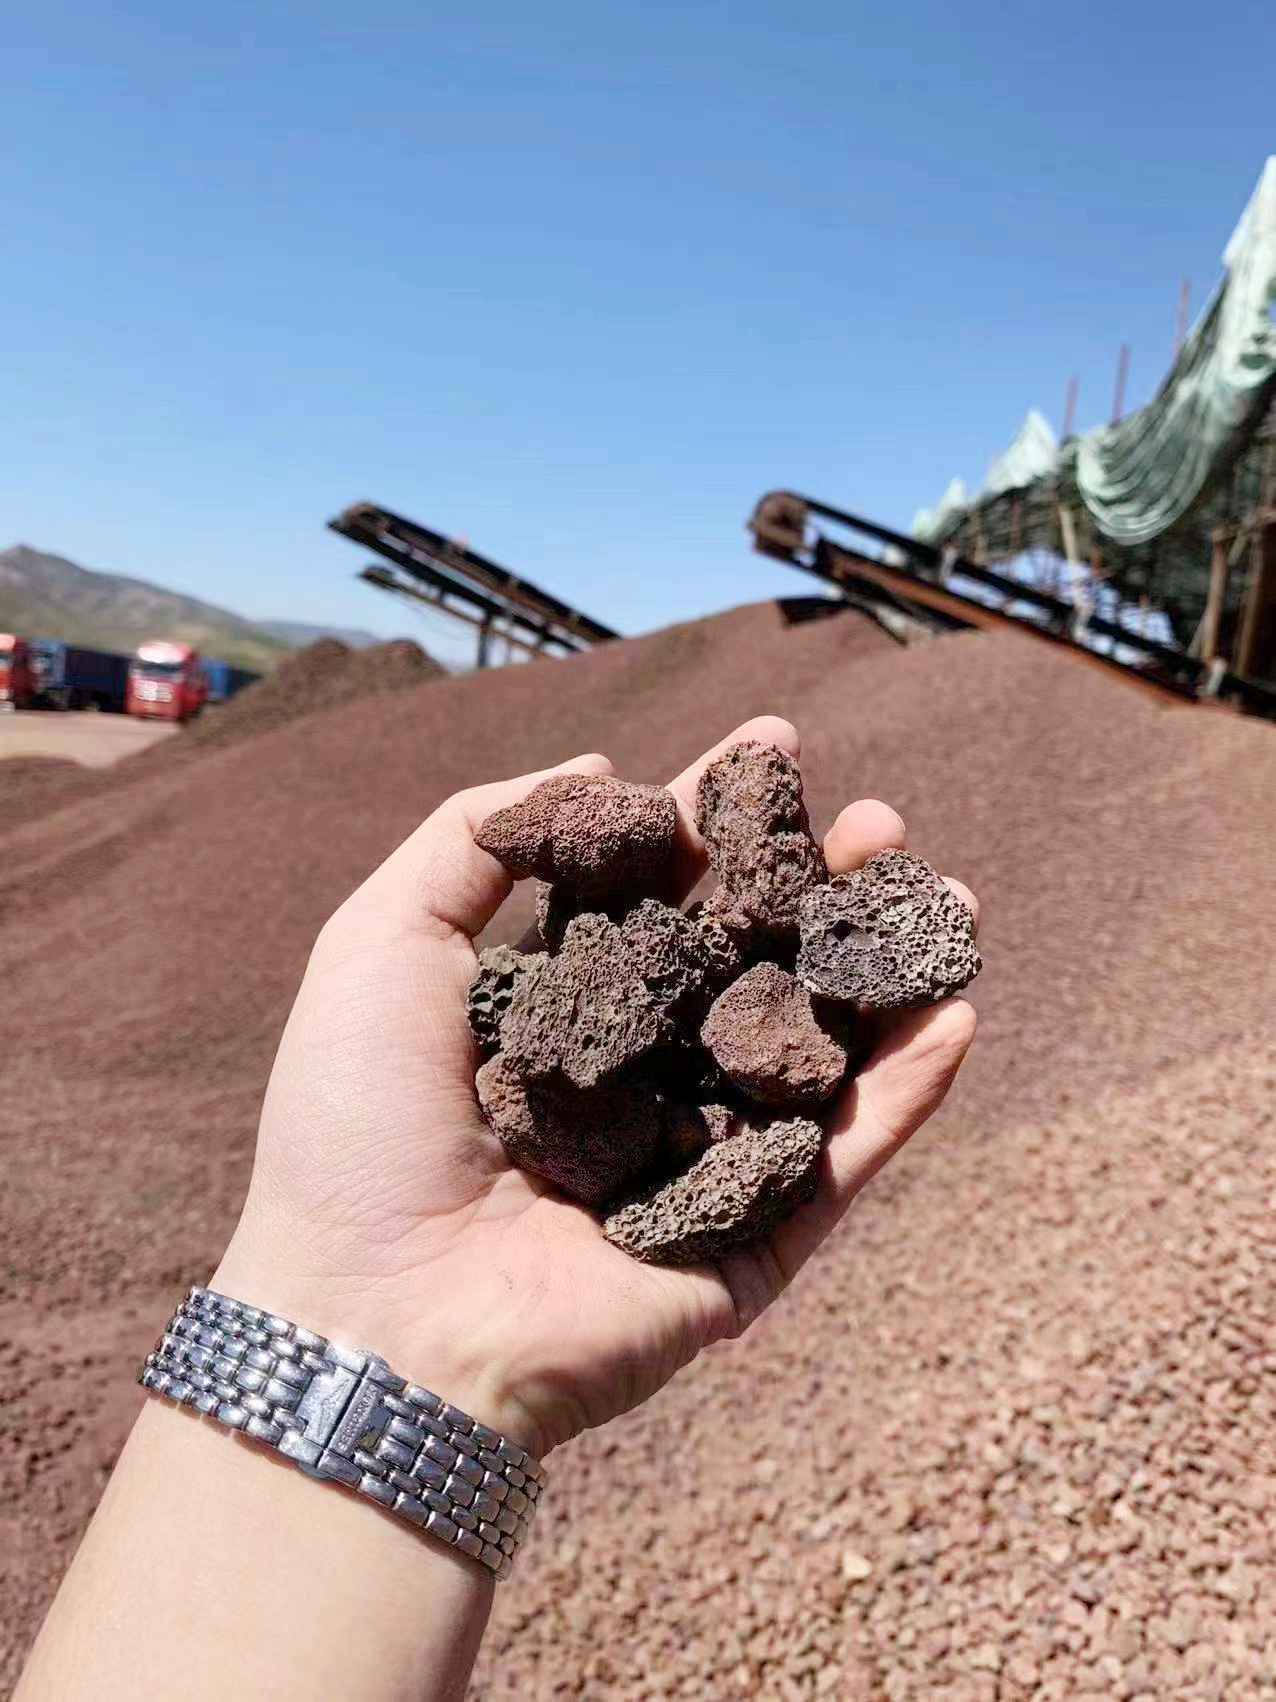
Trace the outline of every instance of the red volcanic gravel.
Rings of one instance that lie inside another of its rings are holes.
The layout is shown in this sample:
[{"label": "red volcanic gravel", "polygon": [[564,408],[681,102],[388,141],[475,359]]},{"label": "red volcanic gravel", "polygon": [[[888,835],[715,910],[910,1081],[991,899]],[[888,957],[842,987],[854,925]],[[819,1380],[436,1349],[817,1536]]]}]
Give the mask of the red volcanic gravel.
[{"label": "red volcanic gravel", "polygon": [[213,745],[252,736],[311,714],[371,695],[410,688],[446,675],[444,669],[411,640],[401,639],[356,649],[335,638],[323,638],[285,656],[271,674],[243,689],[225,704],[211,708],[186,728],[191,744]]},{"label": "red volcanic gravel", "polygon": [[703,772],[697,789],[697,823],[706,845],[709,862],[722,883],[712,896],[712,904],[725,918],[737,914],[745,924],[755,923],[780,935],[794,931],[799,903],[807,890],[828,879],[823,853],[812,836],[804,803],[800,767],[787,752],[750,740],[733,746]]},{"label": "red volcanic gravel", "polygon": [[[1276,1413],[1273,1409],[1276,1137],[1269,1013],[1276,1003],[1276,944],[1267,896],[1276,816],[1276,730],[1206,709],[1172,706],[1028,637],[961,634],[902,650],[856,613],[799,621],[763,604],[590,653],[361,699],[166,760],[164,750],[126,761],[87,791],[54,792],[37,818],[0,820],[0,952],[6,975],[0,1354],[0,1593],[6,1682],[13,1675],[142,1397],[131,1379],[185,1283],[206,1279],[236,1218],[269,1062],[314,934],[329,912],[429,809],[455,788],[602,749],[628,778],[659,783],[752,713],[786,714],[803,729],[806,799],[818,834],[849,797],[881,796],[902,812],[915,849],[982,897],[981,1034],[949,1106],[869,1190],[812,1265],[745,1340],[716,1348],[646,1407],[550,1459],[550,1487],[525,1557],[500,1597],[473,1691],[480,1698],[923,1698],[927,1701],[1261,1696],[1276,1686]],[[532,915],[529,883],[496,922],[491,940],[516,940]]]},{"label": "red volcanic gravel", "polygon": [[193,754],[260,734],[325,709],[374,695],[404,690],[447,675],[445,670],[410,639],[398,639],[356,650],[335,638],[324,638],[285,656],[274,673],[244,688],[226,703],[211,705],[173,736],[106,770],[57,759],[23,758],[0,760],[0,834],[75,799],[86,799],[108,790],[115,792],[167,771]]},{"label": "red volcanic gravel", "polygon": [[476,1072],[476,1095],[494,1133],[499,1137],[511,1163],[550,1179],[565,1195],[598,1207],[635,1183],[650,1168],[661,1138],[661,1112],[654,1095],[641,1086],[621,1081],[582,1089],[560,1082],[541,1085],[520,1080],[504,1056],[494,1056]]}]

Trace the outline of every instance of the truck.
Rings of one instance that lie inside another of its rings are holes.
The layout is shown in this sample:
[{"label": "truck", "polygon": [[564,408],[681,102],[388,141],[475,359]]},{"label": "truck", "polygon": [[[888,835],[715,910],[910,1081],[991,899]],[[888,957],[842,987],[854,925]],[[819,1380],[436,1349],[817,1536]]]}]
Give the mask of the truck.
[{"label": "truck", "polygon": [[32,706],[66,710],[91,708],[105,711],[124,712],[130,660],[125,656],[68,644],[58,640],[36,638],[28,643]]},{"label": "truck", "polygon": [[29,648],[26,640],[17,634],[0,633],[0,708],[9,710],[29,707],[32,700],[32,679]]},{"label": "truck", "polygon": [[209,687],[204,665],[194,646],[183,642],[150,639],[139,646],[127,669],[127,712],[140,718],[156,718],[183,722],[199,714],[208,698]]}]

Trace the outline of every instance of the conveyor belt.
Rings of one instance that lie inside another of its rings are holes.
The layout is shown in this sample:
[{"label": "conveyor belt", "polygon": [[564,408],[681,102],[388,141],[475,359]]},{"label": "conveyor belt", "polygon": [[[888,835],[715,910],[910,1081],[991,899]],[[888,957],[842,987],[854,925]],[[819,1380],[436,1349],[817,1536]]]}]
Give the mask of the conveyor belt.
[{"label": "conveyor belt", "polygon": [[[909,596],[919,609],[939,607],[933,592],[939,591],[947,618],[968,610],[968,625],[982,625],[986,605],[954,589],[951,581],[958,576],[997,592],[1004,601],[998,617],[1039,635],[1044,629],[1053,639],[1094,657],[1097,653],[1084,641],[1095,637],[1109,639],[1140,659],[1130,664],[1105,655],[1101,660],[1180,694],[1228,699],[1250,712],[1276,719],[1276,690],[1264,683],[1206,663],[1177,648],[1143,636],[1020,581],[859,516],[788,491],[771,491],[759,501],[748,523],[758,550],[840,586],[851,562],[895,595]],[[896,555],[890,563],[875,561],[854,549],[828,550],[825,535],[811,525],[812,516],[890,546]],[[1032,621],[1012,612],[1015,604],[1031,606],[1041,618]]]},{"label": "conveyor belt", "polygon": [[[498,620],[530,637],[532,648],[574,652],[620,636],[613,630],[462,544],[372,503],[356,503],[328,523],[331,529],[378,553],[418,585],[430,588],[431,599],[446,609],[448,597],[460,601],[484,620]],[[380,573],[372,581],[392,590],[409,588]]]}]

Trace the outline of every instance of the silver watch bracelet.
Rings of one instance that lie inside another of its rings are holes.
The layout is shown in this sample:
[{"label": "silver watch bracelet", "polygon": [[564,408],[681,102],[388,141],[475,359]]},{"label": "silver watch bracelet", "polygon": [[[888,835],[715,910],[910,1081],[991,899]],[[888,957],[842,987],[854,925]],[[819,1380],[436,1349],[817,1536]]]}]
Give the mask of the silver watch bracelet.
[{"label": "silver watch bracelet", "polygon": [[138,1374],[144,1388],[188,1406],[271,1447],[310,1476],[350,1486],[417,1529],[481,1562],[501,1580],[508,1576],[545,1482],[543,1467],[516,1444],[419,1385],[408,1383],[374,1353],[346,1348],[275,1315],[202,1288],[192,1287]]}]

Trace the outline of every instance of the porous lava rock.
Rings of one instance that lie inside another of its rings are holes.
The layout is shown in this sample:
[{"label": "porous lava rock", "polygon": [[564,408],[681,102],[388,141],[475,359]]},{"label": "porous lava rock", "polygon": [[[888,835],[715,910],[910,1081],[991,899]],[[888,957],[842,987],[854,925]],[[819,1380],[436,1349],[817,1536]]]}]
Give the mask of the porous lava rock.
[{"label": "porous lava rock", "polygon": [[496,1051],[500,1044],[500,1025],[512,999],[515,984],[533,960],[533,956],[522,954],[506,944],[483,949],[478,960],[478,973],[467,992],[467,1014],[470,1026],[480,1047],[486,1055]]},{"label": "porous lava rock", "polygon": [[639,1084],[623,1083],[580,1090],[559,1079],[539,1085],[524,1083],[500,1054],[483,1065],[476,1075],[476,1089],[482,1110],[513,1164],[542,1176],[577,1201],[597,1208],[635,1184],[650,1166],[661,1137],[660,1107],[654,1096]]},{"label": "porous lava rock", "polygon": [[609,1216],[604,1223],[604,1237],[631,1256],[648,1263],[683,1265],[712,1260],[761,1238],[815,1192],[822,1137],[818,1124],[804,1119],[778,1120],[761,1129],[750,1129],[712,1145],[687,1171],[641,1195]]},{"label": "porous lava rock", "polygon": [[674,853],[677,818],[674,796],[666,788],[636,784],[609,776],[564,774],[542,781],[522,802],[489,815],[474,834],[476,844],[500,860],[517,880],[531,876],[561,884],[572,892],[597,896],[656,888],[661,884]]},{"label": "porous lava rock", "polygon": [[731,1138],[740,1132],[742,1127],[742,1114],[738,1108],[719,1102],[701,1103],[694,1108],[698,1117],[704,1128],[710,1144]]},{"label": "porous lava rock", "polygon": [[[717,907],[708,901],[701,901],[691,906],[686,913],[698,932],[705,959],[708,981],[724,984],[734,978],[744,966],[744,954],[739,925],[732,928]],[[743,924],[743,918],[738,918],[738,923]]]},{"label": "porous lava rock", "polygon": [[847,1060],[845,1051],[818,1025],[809,993],[797,979],[773,963],[763,961],[735,981],[715,1000],[700,1034],[704,1045],[729,1079],[752,1099],[769,1104],[813,1104],[829,1097],[844,1076]]},{"label": "porous lava rock", "polygon": [[705,985],[710,958],[697,925],[679,910],[654,898],[647,898],[630,910],[619,927],[635,970],[662,1012],[672,1015],[686,1009]]},{"label": "porous lava rock", "polygon": [[558,955],[535,956],[516,981],[510,1005],[501,1023],[502,1052],[511,1067],[527,1081],[545,1080],[559,1073],[578,1088],[590,1088],[615,1076],[648,1055],[669,1037],[669,1023],[642,979],[620,928],[601,914],[585,914],[570,923]]},{"label": "porous lava rock", "polygon": [[[525,955],[506,947],[484,952],[468,1001],[471,1024],[489,1060],[479,1074],[479,1101],[512,1162],[547,1178],[587,1205],[600,1205],[638,1193],[606,1226],[610,1239],[640,1258],[673,1264],[712,1256],[762,1235],[812,1190],[822,1133],[812,1119],[845,1079],[861,1016],[855,998],[821,981],[814,992],[796,976],[803,905],[831,892],[824,856],[811,834],[798,764],[780,747],[740,741],[707,767],[697,793],[697,820],[719,883],[707,899],[683,911],[668,902],[677,812],[672,793],[597,776],[558,775],[540,785],[521,804],[488,817],[474,837],[517,876],[536,875],[536,923],[546,951]],[[950,895],[920,860],[893,862],[879,857],[836,902],[849,906],[866,882],[887,881],[879,900],[934,944],[932,914]]]},{"label": "porous lava rock", "polygon": [[812,836],[803,798],[801,774],[796,760],[777,746],[742,740],[705,769],[697,791],[697,823],[722,888],[709,907],[729,922],[733,914],[764,930],[795,931],[800,900],[811,887],[827,879],[826,859]]},{"label": "porous lava rock", "polygon": [[918,1006],[948,997],[965,987],[981,969],[971,913],[927,862],[909,851],[887,850],[870,857],[861,870],[840,876],[807,894],[801,905],[801,942],[797,973],[805,988],[824,997],[887,1009]]}]

